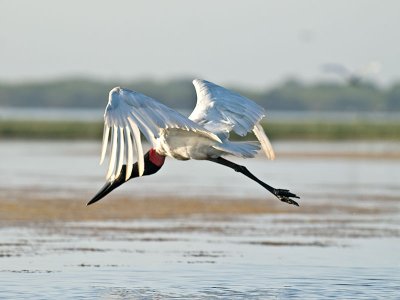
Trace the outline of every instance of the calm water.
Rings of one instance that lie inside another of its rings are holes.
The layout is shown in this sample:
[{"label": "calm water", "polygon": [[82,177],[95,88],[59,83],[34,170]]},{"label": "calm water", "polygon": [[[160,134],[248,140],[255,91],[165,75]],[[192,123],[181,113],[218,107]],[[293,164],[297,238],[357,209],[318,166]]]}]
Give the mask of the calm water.
[{"label": "calm water", "polygon": [[[315,200],[325,198],[328,194],[337,193],[341,195],[393,196],[400,192],[400,159],[383,159],[387,156],[400,153],[400,143],[382,143],[360,142],[328,143],[278,142],[273,144],[278,156],[274,162],[263,159],[232,160],[245,165],[257,176],[276,188],[288,188],[304,196],[305,200],[311,197]],[[26,191],[26,197],[34,196],[66,198],[74,197],[86,199],[94,194],[104,184],[107,165],[99,166],[100,144],[92,142],[49,142],[1,141],[0,156],[2,160],[0,166],[0,188],[3,194],[10,198],[16,193],[18,198],[21,192]],[[265,198],[265,190],[245,177],[227,168],[210,162],[196,161],[183,162],[167,158],[166,164],[156,175],[135,179],[112,193],[117,195],[156,196],[199,196],[203,195],[237,197]],[[381,154],[381,158],[361,157],[356,159],[339,157],[349,152],[362,154]],[[312,157],[291,157],[297,153],[307,153]],[[327,157],[323,154],[339,154],[339,156]]]},{"label": "calm water", "polygon": [[[300,208],[298,214],[278,214],[224,218],[216,216],[198,216],[166,220],[141,220],[125,222],[75,222],[44,224],[38,223],[28,227],[5,224],[0,229],[0,299],[179,299],[400,299],[400,171],[400,159],[368,157],[370,153],[387,154],[399,153],[400,145],[396,143],[310,143],[282,142],[275,144],[278,156],[274,162],[258,159],[240,161],[261,178],[273,186],[290,189],[302,196],[302,203],[309,205],[335,202],[339,206],[376,208],[377,213],[359,213],[355,210],[340,209],[323,213],[302,213]],[[57,201],[67,201],[72,198],[82,199],[82,206],[104,182],[105,167],[98,166],[99,143],[0,141],[0,183],[1,197],[14,199],[43,197]],[[266,199],[266,205],[273,200],[262,188],[231,170],[206,162],[180,162],[168,160],[164,168],[156,175],[135,180],[115,191],[102,205],[112,205],[112,199],[121,195],[158,197],[176,195]],[[312,157],[294,156],[297,152],[316,153]],[[363,154],[356,158],[347,158],[347,152]],[[320,155],[333,152],[341,155],[334,156]]]}]

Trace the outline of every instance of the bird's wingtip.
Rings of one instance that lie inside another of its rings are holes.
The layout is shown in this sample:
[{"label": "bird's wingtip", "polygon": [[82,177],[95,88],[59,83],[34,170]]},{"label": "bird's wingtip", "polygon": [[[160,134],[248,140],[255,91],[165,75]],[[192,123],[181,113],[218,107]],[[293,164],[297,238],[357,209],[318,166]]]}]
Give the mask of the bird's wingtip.
[{"label": "bird's wingtip", "polygon": [[119,93],[121,89],[121,87],[119,86],[115,86],[117,87],[112,88],[109,93],[111,95],[114,93]]},{"label": "bird's wingtip", "polygon": [[192,84],[195,85],[201,82],[201,80],[196,78],[192,80]]},{"label": "bird's wingtip", "polygon": [[193,85],[199,85],[207,83],[209,81],[207,81],[203,79],[197,78],[192,81]]}]

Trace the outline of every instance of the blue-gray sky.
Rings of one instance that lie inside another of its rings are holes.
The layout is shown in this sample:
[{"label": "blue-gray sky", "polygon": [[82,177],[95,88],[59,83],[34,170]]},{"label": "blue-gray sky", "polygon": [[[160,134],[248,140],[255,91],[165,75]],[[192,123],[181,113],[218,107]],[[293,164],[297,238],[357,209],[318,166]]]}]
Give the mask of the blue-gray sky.
[{"label": "blue-gray sky", "polygon": [[323,75],[319,67],[324,63],[339,62],[356,69],[371,61],[380,61],[383,67],[375,79],[381,83],[390,83],[400,78],[400,1],[339,0],[331,1],[243,1],[213,0],[191,1],[186,0],[140,1],[103,1],[87,0],[83,1],[25,0],[18,1],[0,0],[0,80],[12,81],[49,79],[75,75],[92,76],[105,79],[131,80],[145,77],[159,79],[187,76],[199,77],[220,83],[234,83],[256,87],[268,86],[293,76],[308,81],[319,80]]}]

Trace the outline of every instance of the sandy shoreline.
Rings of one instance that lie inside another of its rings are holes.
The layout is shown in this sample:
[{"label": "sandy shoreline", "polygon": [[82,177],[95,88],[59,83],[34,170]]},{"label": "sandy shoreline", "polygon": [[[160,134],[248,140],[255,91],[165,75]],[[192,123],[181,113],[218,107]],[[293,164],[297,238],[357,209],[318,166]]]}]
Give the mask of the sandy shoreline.
[{"label": "sandy shoreline", "polygon": [[392,212],[396,205],[396,199],[387,198],[378,200],[385,205],[361,206],[362,199],[351,201],[347,204],[340,204],[335,201],[329,202],[322,202],[304,199],[299,207],[291,206],[273,199],[253,199],[205,198],[134,198],[121,197],[106,200],[86,207],[86,200],[72,199],[24,199],[16,200],[0,199],[0,219],[3,224],[18,222],[85,221],[129,220],[142,219],[154,219],[183,218],[195,215],[210,215],[224,217],[243,215],[282,214],[327,214],[331,213],[356,214],[376,214]]}]

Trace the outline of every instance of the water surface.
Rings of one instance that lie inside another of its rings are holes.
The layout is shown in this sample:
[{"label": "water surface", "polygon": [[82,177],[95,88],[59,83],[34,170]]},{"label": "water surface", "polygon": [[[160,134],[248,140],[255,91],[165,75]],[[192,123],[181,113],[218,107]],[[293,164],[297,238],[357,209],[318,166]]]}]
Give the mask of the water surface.
[{"label": "water surface", "polygon": [[[287,142],[275,143],[278,160],[271,162],[262,159],[236,160],[248,167],[252,172],[273,186],[290,189],[302,197],[300,209],[279,202],[255,183],[229,169],[207,162],[180,162],[168,159],[165,166],[157,175],[142,178],[129,182],[96,205],[107,211],[122,198],[150,198],[165,199],[165,206],[169,204],[168,197],[205,198],[209,201],[224,201],[233,207],[244,201],[265,201],[266,207],[283,208],[264,213],[228,214],[218,211],[162,218],[134,217],[135,204],[119,207],[132,212],[132,219],[99,219],[95,221],[78,220],[72,221],[39,219],[33,216],[29,221],[11,221],[5,214],[11,214],[12,203],[45,203],[67,201],[74,203],[84,211],[92,208],[84,205],[104,182],[105,167],[98,167],[99,143],[2,141],[0,149],[1,164],[0,181],[0,214],[2,218],[0,230],[0,298],[9,299],[188,299],[399,299],[400,277],[400,208],[399,204],[400,160],[393,158],[400,148],[398,143],[315,143]],[[49,207],[44,205],[37,210],[45,210]]]}]

